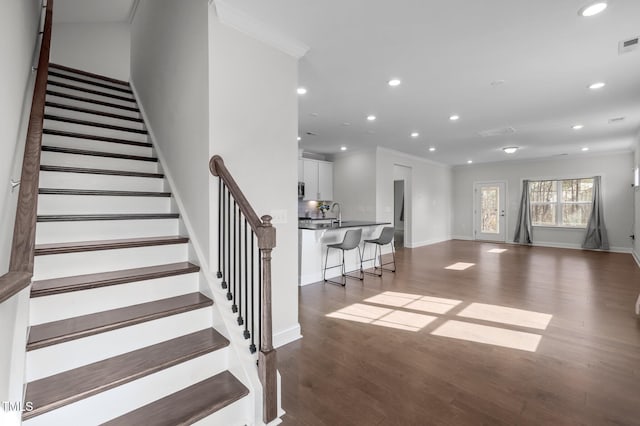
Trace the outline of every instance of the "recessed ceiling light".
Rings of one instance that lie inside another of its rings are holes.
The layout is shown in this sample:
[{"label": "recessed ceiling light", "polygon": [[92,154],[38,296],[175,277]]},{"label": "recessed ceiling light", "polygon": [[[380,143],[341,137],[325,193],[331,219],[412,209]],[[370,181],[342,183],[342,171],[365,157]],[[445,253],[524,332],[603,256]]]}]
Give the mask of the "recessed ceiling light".
[{"label": "recessed ceiling light", "polygon": [[389,86],[394,87],[399,86],[401,84],[401,80],[396,78],[389,80],[388,83]]},{"label": "recessed ceiling light", "polygon": [[572,126],[572,129],[577,130],[579,130],[583,128],[585,126],[581,124],[577,124]]},{"label": "recessed ceiling light", "polygon": [[299,87],[298,89],[297,87],[297,92],[299,95],[303,95],[307,93],[307,89],[303,87]]},{"label": "recessed ceiling light", "polygon": [[519,148],[520,147],[516,147],[512,146],[513,147],[505,147],[504,146],[503,151],[508,154],[512,154],[516,152]]},{"label": "recessed ceiling light", "polygon": [[341,146],[340,149],[342,151],[346,151],[347,149],[347,147],[345,146]]},{"label": "recessed ceiling light", "polygon": [[431,147],[430,146],[429,151],[432,152],[436,151],[436,148],[435,147]]},{"label": "recessed ceiling light", "polygon": [[607,3],[603,1],[598,1],[600,2],[593,3],[583,7],[579,10],[578,14],[584,17],[588,17],[596,15],[604,11],[607,7]]},{"label": "recessed ceiling light", "polygon": [[298,135],[297,140],[300,141],[301,139],[300,135],[299,137]]},{"label": "recessed ceiling light", "polygon": [[449,118],[449,120],[454,121],[459,120],[460,116],[459,118],[459,115],[451,115]]},{"label": "recessed ceiling light", "polygon": [[581,150],[584,152],[589,151],[589,148],[587,147],[583,147]]},{"label": "recessed ceiling light", "polygon": [[600,89],[604,87],[606,84],[603,82],[597,82],[588,86],[589,89],[594,90]]},{"label": "recessed ceiling light", "polygon": [[472,164],[474,162],[471,160],[467,160],[468,165],[469,164]]},{"label": "recessed ceiling light", "polygon": [[368,115],[367,118],[368,121],[374,121],[376,120],[376,116],[374,115]]},{"label": "recessed ceiling light", "polygon": [[417,132],[413,132],[409,135],[413,138],[415,138],[419,137],[419,133]]}]

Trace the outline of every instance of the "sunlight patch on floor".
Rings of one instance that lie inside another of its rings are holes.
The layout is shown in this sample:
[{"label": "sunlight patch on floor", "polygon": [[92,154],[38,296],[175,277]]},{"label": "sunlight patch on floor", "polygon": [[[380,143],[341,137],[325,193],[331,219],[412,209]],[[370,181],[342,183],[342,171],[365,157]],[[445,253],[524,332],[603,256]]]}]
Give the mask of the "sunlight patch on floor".
[{"label": "sunlight patch on floor", "polygon": [[418,331],[436,319],[437,317],[408,312],[400,311],[357,303],[326,315],[327,317],[347,320],[410,331]]},{"label": "sunlight patch on floor", "polygon": [[444,269],[453,270],[465,270],[475,265],[475,263],[474,263],[457,262],[444,268]]},{"label": "sunlight patch on floor", "polygon": [[535,334],[476,324],[452,320],[449,320],[432,332],[430,333],[436,336],[446,337],[486,344],[527,351],[532,352],[536,351],[542,336]]},{"label": "sunlight patch on floor", "polygon": [[413,294],[393,292],[384,292],[380,294],[364,300],[365,302],[397,307],[402,307],[414,310],[439,314],[444,314],[462,302],[458,300],[418,295],[420,294]]},{"label": "sunlight patch on floor", "polygon": [[495,322],[544,330],[547,328],[552,318],[552,315],[537,312],[482,303],[472,303],[462,310],[458,315],[462,317]]},{"label": "sunlight patch on floor", "polygon": [[502,253],[507,251],[507,249],[499,249],[496,248],[488,250],[489,253]]}]

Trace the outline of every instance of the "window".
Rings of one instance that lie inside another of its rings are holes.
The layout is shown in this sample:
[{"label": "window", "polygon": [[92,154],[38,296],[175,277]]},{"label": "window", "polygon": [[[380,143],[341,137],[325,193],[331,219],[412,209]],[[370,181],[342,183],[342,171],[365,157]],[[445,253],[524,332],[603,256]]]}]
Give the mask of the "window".
[{"label": "window", "polygon": [[593,178],[586,179],[576,179],[533,181],[529,183],[529,189],[532,225],[541,226],[586,227],[592,207],[593,195]]}]

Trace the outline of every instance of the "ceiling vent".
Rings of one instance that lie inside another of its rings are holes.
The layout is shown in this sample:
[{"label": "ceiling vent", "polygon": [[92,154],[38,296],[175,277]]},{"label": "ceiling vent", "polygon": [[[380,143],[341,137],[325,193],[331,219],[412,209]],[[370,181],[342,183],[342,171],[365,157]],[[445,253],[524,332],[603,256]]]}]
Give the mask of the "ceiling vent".
[{"label": "ceiling vent", "polygon": [[616,117],[608,120],[608,123],[611,124],[615,124],[621,122],[625,120],[625,117]]},{"label": "ceiling vent", "polygon": [[306,135],[313,136],[317,136],[317,133],[312,132],[308,131],[307,130]]},{"label": "ceiling vent", "polygon": [[516,130],[512,127],[505,127],[503,128],[493,129],[481,131],[478,134],[482,137],[492,137],[497,136],[508,135],[516,133]]},{"label": "ceiling vent", "polygon": [[618,51],[619,49],[619,54],[623,54],[628,53],[637,49],[639,45],[640,41],[638,36],[636,36],[636,37],[625,40],[620,41],[619,44]]}]

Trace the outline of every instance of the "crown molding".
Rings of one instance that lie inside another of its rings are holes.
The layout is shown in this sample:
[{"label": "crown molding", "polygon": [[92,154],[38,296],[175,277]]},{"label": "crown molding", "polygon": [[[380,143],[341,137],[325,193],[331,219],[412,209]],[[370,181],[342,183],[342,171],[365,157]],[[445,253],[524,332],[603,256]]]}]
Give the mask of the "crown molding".
[{"label": "crown molding", "polygon": [[225,0],[210,0],[215,6],[216,14],[220,22],[241,32],[251,37],[267,44],[297,59],[301,58],[310,50],[308,46],[290,37],[286,36],[276,29],[250,16],[244,12],[230,5]]}]

